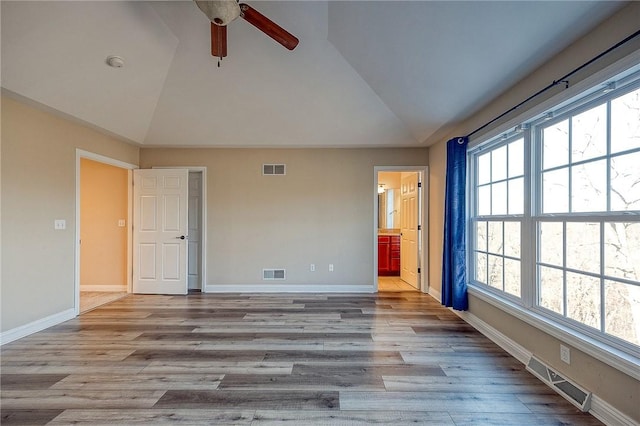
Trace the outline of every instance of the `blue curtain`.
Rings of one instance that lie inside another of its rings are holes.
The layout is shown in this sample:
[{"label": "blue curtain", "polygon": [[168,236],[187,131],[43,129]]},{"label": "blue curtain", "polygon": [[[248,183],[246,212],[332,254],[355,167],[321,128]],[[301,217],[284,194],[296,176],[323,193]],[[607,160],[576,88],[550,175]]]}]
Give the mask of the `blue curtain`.
[{"label": "blue curtain", "polygon": [[466,184],[466,165],[468,138],[462,137],[449,140],[447,146],[446,190],[445,199],[444,234],[442,280],[442,304],[448,307],[452,307],[457,310],[468,310],[468,304],[466,278],[466,210],[465,206]]}]

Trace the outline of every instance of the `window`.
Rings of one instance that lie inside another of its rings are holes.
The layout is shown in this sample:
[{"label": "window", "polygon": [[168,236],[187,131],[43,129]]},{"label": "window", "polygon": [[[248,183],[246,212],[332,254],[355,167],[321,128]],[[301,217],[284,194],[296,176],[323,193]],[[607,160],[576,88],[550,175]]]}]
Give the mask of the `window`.
[{"label": "window", "polygon": [[469,151],[470,174],[469,269],[470,284],[498,298],[507,299],[530,311],[622,350],[637,352],[640,342],[640,80],[637,74],[613,91],[592,93],[545,116],[532,120],[522,133],[511,133],[478,145]]},{"label": "window", "polygon": [[521,297],[521,274],[520,243],[521,225],[524,207],[523,191],[524,187],[524,139],[521,137],[510,141],[477,156],[475,187],[475,210],[477,214],[473,219],[475,242],[474,248],[475,280],[490,287],[516,297]]}]

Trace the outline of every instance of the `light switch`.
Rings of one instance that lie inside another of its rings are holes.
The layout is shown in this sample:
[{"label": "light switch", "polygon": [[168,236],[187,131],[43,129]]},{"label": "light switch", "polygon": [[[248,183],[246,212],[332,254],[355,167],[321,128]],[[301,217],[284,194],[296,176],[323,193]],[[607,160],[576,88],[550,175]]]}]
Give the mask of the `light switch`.
[{"label": "light switch", "polygon": [[62,219],[58,219],[54,220],[54,229],[57,230],[65,230],[66,228],[66,220]]},{"label": "light switch", "polygon": [[124,219],[119,219],[118,222],[118,227],[125,227],[126,225],[126,220]]}]

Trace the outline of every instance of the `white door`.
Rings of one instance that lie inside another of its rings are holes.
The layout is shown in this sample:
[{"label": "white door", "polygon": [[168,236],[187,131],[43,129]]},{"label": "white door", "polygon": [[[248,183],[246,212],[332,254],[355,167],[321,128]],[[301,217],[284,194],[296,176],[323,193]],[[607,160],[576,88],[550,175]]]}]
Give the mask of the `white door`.
[{"label": "white door", "polygon": [[401,234],[401,279],[417,289],[418,287],[418,183],[418,173],[412,172],[410,173],[402,173],[401,178],[401,218],[400,222]]},{"label": "white door", "polygon": [[188,169],[149,169],[147,170],[134,170],[134,186],[133,267],[134,271],[133,286],[133,293],[158,294],[187,294],[187,253],[188,187]]}]

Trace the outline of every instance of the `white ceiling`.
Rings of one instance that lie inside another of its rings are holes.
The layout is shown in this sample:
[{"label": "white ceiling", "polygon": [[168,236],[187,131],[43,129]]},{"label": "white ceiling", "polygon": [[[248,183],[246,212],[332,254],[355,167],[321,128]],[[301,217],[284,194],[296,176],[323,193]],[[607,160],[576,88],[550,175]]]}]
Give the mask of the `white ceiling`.
[{"label": "white ceiling", "polygon": [[[1,83],[4,90],[43,105],[125,139],[146,146],[303,147],[387,147],[426,146],[437,129],[461,121],[620,8],[625,2],[599,1],[356,1],[338,2],[245,0],[301,40],[296,50],[289,52],[240,18],[228,26],[228,55],[218,69],[217,59],[210,56],[209,21],[192,1],[1,1]],[[110,54],[124,57],[125,67],[116,70],[104,63]]]}]

